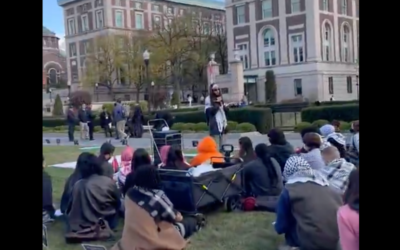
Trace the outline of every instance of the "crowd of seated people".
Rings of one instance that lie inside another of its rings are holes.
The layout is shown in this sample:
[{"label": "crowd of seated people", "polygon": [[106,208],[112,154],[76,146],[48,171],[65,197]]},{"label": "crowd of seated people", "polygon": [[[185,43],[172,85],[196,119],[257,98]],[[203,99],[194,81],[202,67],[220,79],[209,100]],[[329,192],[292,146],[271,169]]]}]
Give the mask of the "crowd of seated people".
[{"label": "crowd of seated people", "polygon": [[[284,133],[278,129],[271,130],[268,135],[271,146],[264,143],[254,146],[249,137],[241,137],[238,142],[240,150],[236,156],[242,160],[232,162],[241,166],[244,183],[242,206],[243,211],[255,211],[260,210],[276,213],[276,220],[273,226],[278,234],[283,234],[285,239],[285,247],[312,250],[336,250],[340,244],[342,250],[358,250],[359,168],[349,161],[344,137],[331,125],[317,129],[313,127],[304,129],[301,133],[304,146],[296,151],[286,139]],[[151,157],[145,149],[134,149],[128,146],[122,152],[120,165],[116,174],[109,161],[116,149],[110,143],[104,143],[101,147],[99,156],[86,152],[81,153],[78,157],[75,170],[66,181],[61,200],[60,209],[63,214],[67,229],[65,235],[67,242],[78,242],[94,240],[104,240],[111,237],[121,215],[125,217],[122,237],[112,249],[184,249],[188,238],[197,231],[204,218],[200,215],[182,217],[162,189],[159,169],[188,171],[188,175],[195,177],[210,171],[215,171],[213,164],[223,163],[227,158],[219,152],[216,141],[208,135],[197,144],[198,153],[188,164],[185,160],[181,148],[177,146],[165,146],[160,149],[161,165],[153,166]],[[43,218],[54,218],[54,209],[51,195],[52,189],[50,176],[43,170]],[[358,122],[356,123],[352,139],[355,145],[359,145]]]}]

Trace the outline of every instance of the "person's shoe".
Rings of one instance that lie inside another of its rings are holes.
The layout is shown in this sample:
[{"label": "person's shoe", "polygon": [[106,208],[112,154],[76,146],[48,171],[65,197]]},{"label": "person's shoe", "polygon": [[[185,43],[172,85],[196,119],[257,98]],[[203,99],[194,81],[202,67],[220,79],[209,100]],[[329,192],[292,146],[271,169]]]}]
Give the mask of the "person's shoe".
[{"label": "person's shoe", "polygon": [[196,227],[196,231],[200,231],[204,226],[205,228],[206,222],[206,220],[203,214],[199,213],[195,214],[194,216],[196,219],[197,223]]}]

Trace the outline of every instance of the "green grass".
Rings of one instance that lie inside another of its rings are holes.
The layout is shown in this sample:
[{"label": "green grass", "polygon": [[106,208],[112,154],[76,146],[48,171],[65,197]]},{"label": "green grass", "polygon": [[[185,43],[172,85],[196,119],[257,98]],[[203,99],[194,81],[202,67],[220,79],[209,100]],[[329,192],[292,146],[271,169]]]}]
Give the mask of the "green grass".
[{"label": "green grass", "polygon": [[[274,214],[258,212],[254,213],[228,213],[220,212],[207,215],[207,226],[203,230],[192,237],[186,250],[276,250],[283,241],[282,237],[276,235],[273,229],[272,222],[276,219]],[[71,161],[75,161],[81,152],[78,146],[44,146],[43,151],[47,165],[51,165]],[[66,245],[64,239],[64,225],[62,221],[57,220],[48,226],[48,234],[49,248],[55,250],[81,250],[81,245]],[[59,204],[65,181],[72,172],[72,169],[66,169],[49,167],[45,170],[52,176],[53,188],[53,195],[54,203]],[[123,221],[121,220],[115,237],[119,239],[122,233]],[[116,242],[100,242],[92,244],[100,244],[110,247]],[[116,154],[120,154],[122,148],[116,148]],[[188,153],[193,153],[193,151],[185,151]],[[96,149],[92,152],[96,153]]]}]

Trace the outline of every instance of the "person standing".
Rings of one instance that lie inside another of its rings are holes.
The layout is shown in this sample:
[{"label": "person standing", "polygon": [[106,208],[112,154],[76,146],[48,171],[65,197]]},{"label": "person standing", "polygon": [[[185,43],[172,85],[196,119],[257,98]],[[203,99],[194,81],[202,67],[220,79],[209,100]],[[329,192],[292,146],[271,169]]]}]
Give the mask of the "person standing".
[{"label": "person standing", "polygon": [[112,121],[110,113],[108,112],[104,106],[103,105],[102,111],[100,115],[100,123],[101,127],[104,131],[106,139],[108,137],[108,133],[112,138],[112,130],[111,132]]},{"label": "person standing", "polygon": [[78,120],[79,118],[81,136],[80,136],[82,140],[88,139],[89,135],[88,134],[89,131],[88,126],[88,117],[87,113],[86,106],[85,104],[82,104],[82,106],[78,113]]},{"label": "person standing", "polygon": [[[114,111],[113,110],[112,112],[112,124],[115,130],[116,136],[116,138],[114,139],[119,140],[119,134],[117,129],[116,122],[114,114]],[[117,102],[114,103],[114,108],[112,109],[114,110],[116,106],[117,106]]]},{"label": "person standing", "polygon": [[94,128],[94,122],[95,116],[92,111],[91,108],[92,108],[91,105],[87,105],[86,112],[87,112],[88,122],[88,128],[89,140],[94,140],[93,136]]},{"label": "person standing", "polygon": [[68,133],[68,137],[70,142],[73,142],[74,140],[74,132],[77,119],[72,106],[69,106],[69,108],[67,112],[67,117]]},{"label": "person standing", "polygon": [[126,121],[125,110],[121,103],[121,100],[119,99],[117,100],[117,104],[114,108],[113,113],[116,125],[116,130],[117,130],[120,137],[121,138],[122,136],[122,140],[126,140],[128,137],[128,136],[125,132],[125,127]]}]

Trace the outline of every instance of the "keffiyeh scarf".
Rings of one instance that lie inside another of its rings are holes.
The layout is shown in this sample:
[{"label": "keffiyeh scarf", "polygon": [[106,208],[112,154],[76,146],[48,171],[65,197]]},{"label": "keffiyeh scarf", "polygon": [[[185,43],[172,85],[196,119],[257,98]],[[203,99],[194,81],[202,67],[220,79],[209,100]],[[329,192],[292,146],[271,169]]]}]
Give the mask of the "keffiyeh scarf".
[{"label": "keffiyeh scarf", "polygon": [[313,182],[322,186],[329,186],[328,182],[324,176],[317,170],[312,169],[309,163],[302,157],[297,155],[292,155],[294,156],[289,157],[284,167],[283,176],[287,184],[292,184],[298,182],[303,182],[301,183],[309,182]]},{"label": "keffiyeh scarf", "polygon": [[[222,104],[219,108],[218,112],[216,113],[215,118],[217,123],[218,129],[218,130],[221,134],[227,126],[227,118],[224,110],[224,106]],[[212,107],[210,96],[208,96],[205,100],[205,113],[207,109]]]}]

